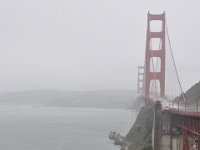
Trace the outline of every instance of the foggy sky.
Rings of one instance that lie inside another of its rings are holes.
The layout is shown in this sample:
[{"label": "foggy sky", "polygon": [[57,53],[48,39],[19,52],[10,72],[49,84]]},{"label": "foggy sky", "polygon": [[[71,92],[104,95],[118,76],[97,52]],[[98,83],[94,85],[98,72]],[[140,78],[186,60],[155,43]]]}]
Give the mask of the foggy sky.
[{"label": "foggy sky", "polygon": [[200,9],[199,11],[200,2],[197,0],[190,1],[186,0],[125,0],[7,0],[5,1],[0,1],[0,91],[12,91],[42,89],[75,90],[119,89],[136,89],[137,75],[137,66],[144,63],[146,28],[146,15],[148,10],[152,13],[161,13],[165,10],[170,35],[177,66],[184,89],[188,89],[191,85],[199,81],[200,69],[199,57],[200,55]]}]

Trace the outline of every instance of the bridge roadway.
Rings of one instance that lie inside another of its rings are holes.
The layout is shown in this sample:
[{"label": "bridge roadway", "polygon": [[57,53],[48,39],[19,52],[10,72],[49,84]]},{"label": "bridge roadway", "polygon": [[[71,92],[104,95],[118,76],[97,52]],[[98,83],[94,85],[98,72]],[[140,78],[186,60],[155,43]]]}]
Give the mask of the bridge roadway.
[{"label": "bridge roadway", "polygon": [[[196,150],[200,150],[200,113],[196,107],[188,109],[183,105],[179,105],[168,100],[163,98],[157,98],[156,102],[151,99],[151,107],[154,106],[154,117],[153,138],[153,146],[154,150],[188,150],[192,149]],[[155,106],[159,104],[160,108],[157,106]]]},{"label": "bridge roadway", "polygon": [[[160,95],[161,97],[165,97],[165,82],[168,81],[165,76],[166,68],[166,50],[168,49],[166,46],[166,39],[168,43],[174,70],[175,70],[175,75],[174,79],[178,80],[178,86],[172,85],[174,88],[177,87],[181,88],[176,90],[182,91],[177,95],[179,95],[183,92],[173,55],[173,53],[166,22],[165,11],[161,14],[150,14],[148,11],[147,18],[146,46],[145,55],[145,62],[143,66],[138,68],[138,91],[141,91],[145,98],[145,106],[149,108],[154,111],[154,118],[152,136],[152,142],[153,150],[189,150],[191,149],[196,150],[200,150],[200,112],[198,112],[198,97],[196,100],[196,106],[189,108],[188,105],[180,103],[180,105],[172,102],[164,98],[158,98],[157,95]],[[157,22],[157,21],[161,22],[160,31],[152,31],[153,24],[150,22]],[[152,45],[157,44],[151,40],[156,38],[160,39],[160,44],[159,49],[155,49]],[[160,61],[154,63],[154,58]],[[140,71],[142,67],[143,72]],[[156,89],[150,89],[154,87]]]},{"label": "bridge roadway", "polygon": [[200,117],[200,107],[197,106],[193,104],[193,105],[178,104],[168,99],[160,97],[156,98],[156,99],[157,100],[152,100],[155,99],[155,98],[151,97],[150,100],[153,106],[155,103],[155,101],[160,101],[162,110],[165,111],[185,116],[191,116],[191,117],[193,116]]}]

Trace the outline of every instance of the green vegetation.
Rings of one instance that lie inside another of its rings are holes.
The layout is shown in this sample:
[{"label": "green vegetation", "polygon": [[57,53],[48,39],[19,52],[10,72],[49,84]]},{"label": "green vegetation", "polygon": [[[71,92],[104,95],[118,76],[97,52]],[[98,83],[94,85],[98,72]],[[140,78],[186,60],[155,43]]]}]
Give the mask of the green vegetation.
[{"label": "green vegetation", "polygon": [[200,96],[200,82],[197,83],[190,88],[190,89],[186,91],[185,95],[187,100],[193,102],[191,103],[196,103],[196,99]]},{"label": "green vegetation", "polygon": [[153,111],[150,109],[146,107],[142,107],[142,108],[139,113],[137,118],[133,126],[130,130],[126,136],[126,141],[128,141],[131,145],[129,146],[129,150],[152,150],[151,143],[152,130],[153,124]]},{"label": "green vegetation", "polygon": [[183,94],[185,98],[188,102],[188,103],[192,104],[196,104],[197,97],[198,98],[200,95],[200,82],[199,82],[197,83],[191,87],[191,88],[181,95],[179,97],[175,98],[175,101],[179,101],[177,100],[182,101],[183,101]]},{"label": "green vegetation", "polygon": [[[152,150],[152,146],[151,139],[152,135],[153,119],[153,111],[150,109],[146,107],[143,107],[140,111],[136,120],[133,126],[130,130],[126,136],[126,141],[128,141],[130,143],[129,150]],[[175,101],[182,100],[183,100],[183,95],[190,104],[196,104],[196,100],[199,96],[200,99],[200,82],[199,82],[194,85],[188,90],[184,93],[175,99]],[[200,101],[199,99],[199,103],[200,105]],[[141,98],[142,100],[142,97]]]},{"label": "green vegetation", "polygon": [[142,150],[152,150],[153,149],[151,144],[147,144],[147,146],[146,144]]}]

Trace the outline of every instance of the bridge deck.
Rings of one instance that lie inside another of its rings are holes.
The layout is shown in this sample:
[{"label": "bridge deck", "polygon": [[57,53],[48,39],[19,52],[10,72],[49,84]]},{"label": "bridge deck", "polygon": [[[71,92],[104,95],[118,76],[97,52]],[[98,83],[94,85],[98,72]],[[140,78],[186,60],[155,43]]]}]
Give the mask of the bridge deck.
[{"label": "bridge deck", "polygon": [[191,111],[179,110],[171,108],[169,109],[163,109],[163,112],[166,112],[178,115],[190,117],[196,117],[200,118],[200,112]]}]

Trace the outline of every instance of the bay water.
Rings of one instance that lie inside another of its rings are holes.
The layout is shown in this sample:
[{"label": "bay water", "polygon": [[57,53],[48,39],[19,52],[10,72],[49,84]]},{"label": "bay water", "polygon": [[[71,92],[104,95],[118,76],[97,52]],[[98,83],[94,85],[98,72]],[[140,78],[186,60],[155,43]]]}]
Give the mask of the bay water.
[{"label": "bay water", "polygon": [[136,111],[117,109],[105,109],[83,108],[76,108],[54,107],[33,106],[25,105],[0,105],[0,149],[3,150],[119,150],[119,147],[114,146],[111,140],[109,140],[108,135],[110,131],[115,131],[125,135],[131,127],[136,117]]}]

